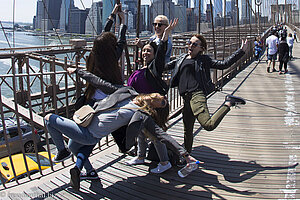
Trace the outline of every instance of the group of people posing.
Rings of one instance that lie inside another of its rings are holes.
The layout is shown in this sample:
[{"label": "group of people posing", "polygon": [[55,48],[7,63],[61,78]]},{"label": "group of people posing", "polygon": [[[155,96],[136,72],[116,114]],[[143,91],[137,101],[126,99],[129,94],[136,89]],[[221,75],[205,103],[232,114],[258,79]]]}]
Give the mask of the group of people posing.
[{"label": "group of people posing", "polygon": [[[70,74],[75,73],[87,82],[83,104],[88,104],[97,111],[89,125],[85,127],[79,125],[72,120],[53,114],[45,115],[45,124],[52,139],[57,148],[57,153],[53,160],[55,162],[61,162],[69,158],[72,154],[76,156],[75,167],[70,170],[70,185],[76,190],[80,190],[80,179],[99,179],[97,173],[89,160],[89,156],[95,146],[101,139],[109,134],[123,136],[123,149],[128,150],[135,145],[137,139],[138,149],[137,156],[128,161],[126,165],[144,164],[146,156],[148,140],[153,143],[160,161],[156,168],[151,169],[150,173],[162,173],[172,167],[168,154],[169,148],[187,163],[196,162],[195,158],[191,156],[193,144],[193,128],[196,119],[205,130],[212,131],[217,127],[226,114],[230,111],[230,107],[240,104],[246,104],[245,100],[239,97],[227,95],[224,102],[212,116],[209,112],[207,104],[207,95],[216,90],[210,76],[210,69],[225,69],[229,67],[243,56],[248,46],[247,40],[242,42],[241,48],[224,60],[214,60],[205,54],[207,47],[207,43],[204,37],[199,34],[192,36],[187,43],[187,52],[170,61],[172,49],[172,41],[169,35],[178,23],[178,18],[170,21],[166,16],[160,15],[155,18],[153,24],[155,34],[148,41],[143,42],[137,38],[136,43],[141,49],[142,67],[133,72],[125,85],[118,62],[126,42],[126,29],[124,13],[121,8],[121,4],[117,4],[107,20],[104,31],[94,41],[93,47],[87,59],[86,70],[71,68],[66,69]],[[180,145],[174,138],[167,134],[167,125],[169,110],[169,104],[167,96],[169,87],[177,87],[180,95],[184,101],[183,111],[182,109],[184,128],[184,146]],[[115,20],[117,14],[120,19],[119,36],[118,40],[113,33],[109,32]],[[168,86],[162,78],[163,71],[173,70],[172,76]],[[65,145],[63,135],[69,138],[68,147]],[[80,173],[84,167],[87,173]]]},{"label": "group of people posing", "polygon": [[[278,26],[278,27],[274,26],[271,31],[270,35],[266,40],[266,47],[268,48],[267,55],[268,62],[267,71],[269,73],[273,72],[277,72],[276,68],[275,67],[275,62],[277,59],[277,53],[279,56],[278,60],[279,62],[279,74],[285,74],[288,72],[287,65],[288,61],[292,59],[293,57],[292,53],[294,41],[297,37],[296,34],[296,30],[294,30],[294,38],[292,34],[293,33],[288,33],[287,28],[287,27],[283,28],[283,25]],[[271,63],[272,65],[272,71],[271,68]],[[283,69],[284,66],[284,71]]]}]

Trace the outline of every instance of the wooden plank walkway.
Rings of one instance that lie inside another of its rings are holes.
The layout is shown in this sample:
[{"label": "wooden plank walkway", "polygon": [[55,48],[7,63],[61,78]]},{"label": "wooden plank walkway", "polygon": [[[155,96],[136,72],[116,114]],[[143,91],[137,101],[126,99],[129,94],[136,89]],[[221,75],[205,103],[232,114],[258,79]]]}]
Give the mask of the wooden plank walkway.
[{"label": "wooden plank walkway", "polygon": [[[69,169],[73,166],[70,165],[64,169],[30,182],[0,191],[0,199],[114,199],[239,199],[300,199],[300,167],[294,165],[299,162],[300,150],[300,44],[296,43],[294,47],[294,53],[295,59],[289,63],[289,74],[279,75],[278,72],[266,73],[266,57],[258,64],[253,63],[239,74],[219,92],[212,96],[208,102],[211,111],[215,110],[222,104],[226,93],[244,97],[248,103],[240,109],[232,109],[224,119],[216,130],[209,132],[202,130],[196,122],[195,131],[194,148],[192,154],[195,158],[205,162],[204,166],[185,178],[180,178],[177,174],[178,167],[174,167],[170,170],[160,175],[155,175],[148,172],[150,168],[154,167],[153,163],[135,166],[126,166],[124,162],[132,158],[118,153],[116,145],[107,150],[94,154],[91,159],[101,178],[101,182],[97,181],[81,181],[80,193],[73,191],[69,185]],[[169,132],[178,142],[183,143],[183,125],[180,115],[170,122],[171,126]],[[21,194],[19,198],[8,195],[14,194]]]}]

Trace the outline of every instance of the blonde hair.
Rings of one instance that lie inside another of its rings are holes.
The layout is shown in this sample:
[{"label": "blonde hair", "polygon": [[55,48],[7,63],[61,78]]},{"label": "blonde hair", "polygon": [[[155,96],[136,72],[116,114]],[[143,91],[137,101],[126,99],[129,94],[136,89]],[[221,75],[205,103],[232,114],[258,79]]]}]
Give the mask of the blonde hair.
[{"label": "blonde hair", "polygon": [[155,22],[155,19],[160,19],[168,26],[169,25],[169,21],[167,17],[164,15],[157,15],[154,20]]},{"label": "blonde hair", "polygon": [[154,108],[152,107],[152,103],[157,97],[159,93],[151,93],[149,94],[139,94],[139,95],[135,97],[135,102],[136,100],[138,106],[139,106],[151,116],[154,120],[158,126],[159,126],[165,131],[167,130],[167,126],[166,124],[168,120],[169,112],[169,106],[168,102],[167,105],[163,108]]}]

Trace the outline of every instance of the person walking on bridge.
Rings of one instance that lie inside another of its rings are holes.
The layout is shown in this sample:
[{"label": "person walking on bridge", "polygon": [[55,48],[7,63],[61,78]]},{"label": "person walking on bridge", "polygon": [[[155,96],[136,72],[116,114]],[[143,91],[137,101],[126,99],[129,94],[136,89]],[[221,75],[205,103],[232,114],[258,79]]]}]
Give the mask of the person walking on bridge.
[{"label": "person walking on bridge", "polygon": [[224,69],[228,68],[245,54],[248,44],[247,40],[243,42],[241,48],[235,52],[229,57],[223,61],[217,60],[212,60],[208,55],[204,55],[204,53],[207,49],[207,43],[205,38],[202,35],[198,34],[192,37],[187,44],[188,46],[188,53],[180,55],[178,58],[166,64],[165,69],[166,70],[174,69],[170,83],[170,87],[178,87],[179,92],[184,101],[184,106],[182,111],[184,127],[184,144],[185,148],[188,152],[192,152],[193,138],[193,130],[195,119],[199,120],[198,121],[205,130],[210,131],[214,130],[229,111],[231,106],[239,104],[244,104],[246,103],[244,99],[230,95],[226,96],[225,101],[221,108],[211,116],[210,115],[207,105],[207,95],[214,91],[215,88],[210,76],[210,68],[219,69]]},{"label": "person walking on bridge", "polygon": [[276,72],[275,66],[275,62],[277,58],[277,53],[278,49],[279,41],[278,37],[275,36],[276,31],[272,31],[270,36],[266,39],[266,46],[268,49],[268,63],[267,72],[270,73],[270,66],[272,62],[272,68],[273,66],[272,72]]}]

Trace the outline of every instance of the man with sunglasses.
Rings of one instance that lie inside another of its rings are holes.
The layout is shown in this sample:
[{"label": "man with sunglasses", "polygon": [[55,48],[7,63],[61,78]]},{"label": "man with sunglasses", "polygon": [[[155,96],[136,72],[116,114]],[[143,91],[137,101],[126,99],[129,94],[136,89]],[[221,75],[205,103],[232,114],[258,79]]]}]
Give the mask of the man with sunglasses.
[{"label": "man with sunglasses", "polygon": [[[150,37],[149,41],[152,42],[152,41],[156,43],[157,47],[158,46],[162,38],[164,32],[167,26],[168,28],[169,24],[169,21],[167,17],[163,15],[159,15],[157,16],[156,16],[153,23],[152,23],[154,30],[154,35]],[[171,54],[172,50],[172,42],[170,37],[168,37],[167,48],[165,59],[165,61],[166,63],[170,61]],[[143,43],[139,38],[136,38],[136,45],[140,48],[142,48],[144,44]]]},{"label": "man with sunglasses", "polygon": [[245,100],[239,97],[228,95],[226,96],[225,101],[219,109],[211,116],[210,115],[207,105],[207,95],[214,91],[215,87],[211,80],[210,73],[211,68],[220,70],[228,68],[245,54],[248,44],[247,40],[243,42],[241,48],[239,49],[226,59],[222,61],[218,60],[212,60],[208,55],[204,55],[204,53],[207,49],[207,43],[205,39],[202,35],[198,34],[193,36],[187,44],[188,46],[188,53],[180,55],[178,58],[166,64],[165,69],[168,70],[174,69],[170,83],[170,87],[176,87],[177,85],[180,94],[183,98],[184,102],[183,112],[184,134],[184,141],[185,149],[190,153],[192,149],[193,141],[193,127],[196,118],[198,121],[205,130],[210,131],[214,130],[219,124],[225,115],[230,111],[230,107],[239,104],[246,104]]}]

